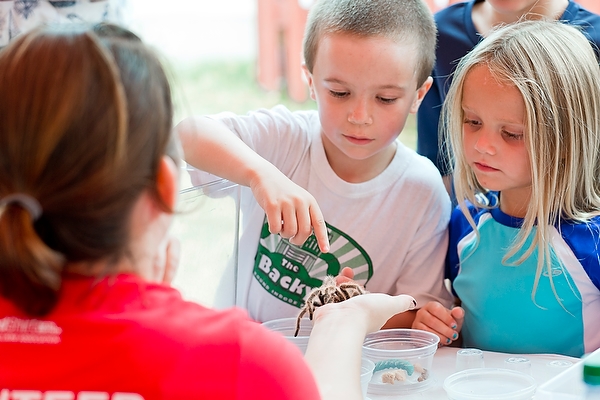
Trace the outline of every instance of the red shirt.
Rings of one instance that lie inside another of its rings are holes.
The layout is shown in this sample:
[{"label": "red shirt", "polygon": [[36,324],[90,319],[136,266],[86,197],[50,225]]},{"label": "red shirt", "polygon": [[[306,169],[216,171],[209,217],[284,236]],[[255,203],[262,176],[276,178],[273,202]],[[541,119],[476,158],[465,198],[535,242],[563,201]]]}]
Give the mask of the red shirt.
[{"label": "red shirt", "polygon": [[146,282],[133,275],[121,275],[98,280],[72,277],[64,280],[59,302],[52,313],[42,319],[30,319],[5,299],[0,298],[0,399],[106,400],[175,399],[320,399],[314,379],[299,350],[282,336],[267,330],[247,317],[241,309],[218,311],[182,299],[178,291],[168,286]]}]

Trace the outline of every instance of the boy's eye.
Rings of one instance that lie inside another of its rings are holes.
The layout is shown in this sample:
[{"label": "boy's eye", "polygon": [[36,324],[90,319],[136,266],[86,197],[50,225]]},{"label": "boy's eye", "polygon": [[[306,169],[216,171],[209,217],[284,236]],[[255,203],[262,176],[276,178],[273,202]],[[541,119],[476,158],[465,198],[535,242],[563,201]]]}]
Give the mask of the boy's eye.
[{"label": "boy's eye", "polygon": [[329,90],[330,94],[334,97],[341,98],[346,97],[348,94],[348,92],[339,91]]},{"label": "boy's eye", "polygon": [[383,103],[386,104],[394,104],[392,103],[396,102],[397,98],[392,98],[378,97],[378,100]]}]

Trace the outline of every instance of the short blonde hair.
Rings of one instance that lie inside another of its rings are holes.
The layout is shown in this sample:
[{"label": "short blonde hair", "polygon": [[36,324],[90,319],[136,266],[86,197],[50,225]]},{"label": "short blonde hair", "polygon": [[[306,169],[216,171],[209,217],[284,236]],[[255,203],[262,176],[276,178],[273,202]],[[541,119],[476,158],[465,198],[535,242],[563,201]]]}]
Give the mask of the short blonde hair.
[{"label": "short blonde hair", "polygon": [[462,143],[464,114],[462,108],[463,87],[470,71],[476,66],[485,65],[498,82],[516,87],[523,97],[525,108],[525,142],[531,163],[532,193],[520,234],[505,257],[505,262],[525,246],[526,240],[536,226],[532,243],[516,263],[520,263],[537,248],[538,252],[538,269],[532,297],[534,297],[539,277],[545,264],[550,267],[549,230],[562,219],[583,223],[600,214],[600,68],[593,48],[587,39],[577,28],[555,21],[525,21],[499,28],[493,32],[460,61],[444,106],[444,122],[454,166],[454,180],[457,199],[468,219],[473,223],[466,210],[465,199],[479,207],[487,207],[475,194],[487,191],[478,182],[463,153]]},{"label": "short blonde hair", "polygon": [[421,86],[430,75],[435,61],[435,52],[437,37],[436,27],[431,13],[426,4],[421,0],[319,0],[312,7],[309,13],[303,42],[304,61],[308,70],[312,73],[319,44],[323,36],[334,33],[341,33],[364,37],[382,36],[398,42],[403,41],[413,41],[419,54],[416,69],[417,87]]}]

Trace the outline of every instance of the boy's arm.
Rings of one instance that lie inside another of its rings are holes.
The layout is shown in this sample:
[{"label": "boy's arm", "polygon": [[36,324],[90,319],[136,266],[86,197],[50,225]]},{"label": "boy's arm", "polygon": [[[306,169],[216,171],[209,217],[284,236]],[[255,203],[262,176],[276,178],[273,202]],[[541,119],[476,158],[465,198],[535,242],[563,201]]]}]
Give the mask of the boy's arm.
[{"label": "boy's arm", "polygon": [[222,123],[205,117],[192,117],[184,120],[174,128],[182,143],[185,161],[197,168],[250,188],[258,203],[266,213],[270,232],[290,239],[290,244],[301,245],[314,232],[321,251],[329,252],[329,245],[327,231],[322,213],[314,197],[293,182],[273,165],[256,153]]}]

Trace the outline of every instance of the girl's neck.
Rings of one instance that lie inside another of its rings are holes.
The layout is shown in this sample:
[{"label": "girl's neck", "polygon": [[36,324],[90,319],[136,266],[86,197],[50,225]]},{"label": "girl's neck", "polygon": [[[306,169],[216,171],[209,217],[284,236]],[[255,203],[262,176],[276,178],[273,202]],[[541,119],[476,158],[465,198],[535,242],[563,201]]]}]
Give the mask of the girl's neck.
[{"label": "girl's neck", "polygon": [[483,37],[487,36],[492,29],[498,25],[514,23],[522,19],[537,19],[548,18],[556,20],[562,16],[568,5],[568,0],[539,0],[527,9],[494,9],[490,3],[486,1],[477,3],[473,6],[472,19],[476,29]]},{"label": "girl's neck", "polygon": [[531,189],[527,188],[529,189],[526,193],[522,193],[523,189],[519,189],[520,193],[514,193],[510,190],[501,192],[499,194],[499,200],[500,208],[502,212],[513,217],[521,218],[525,218],[530,201],[531,197]]}]

